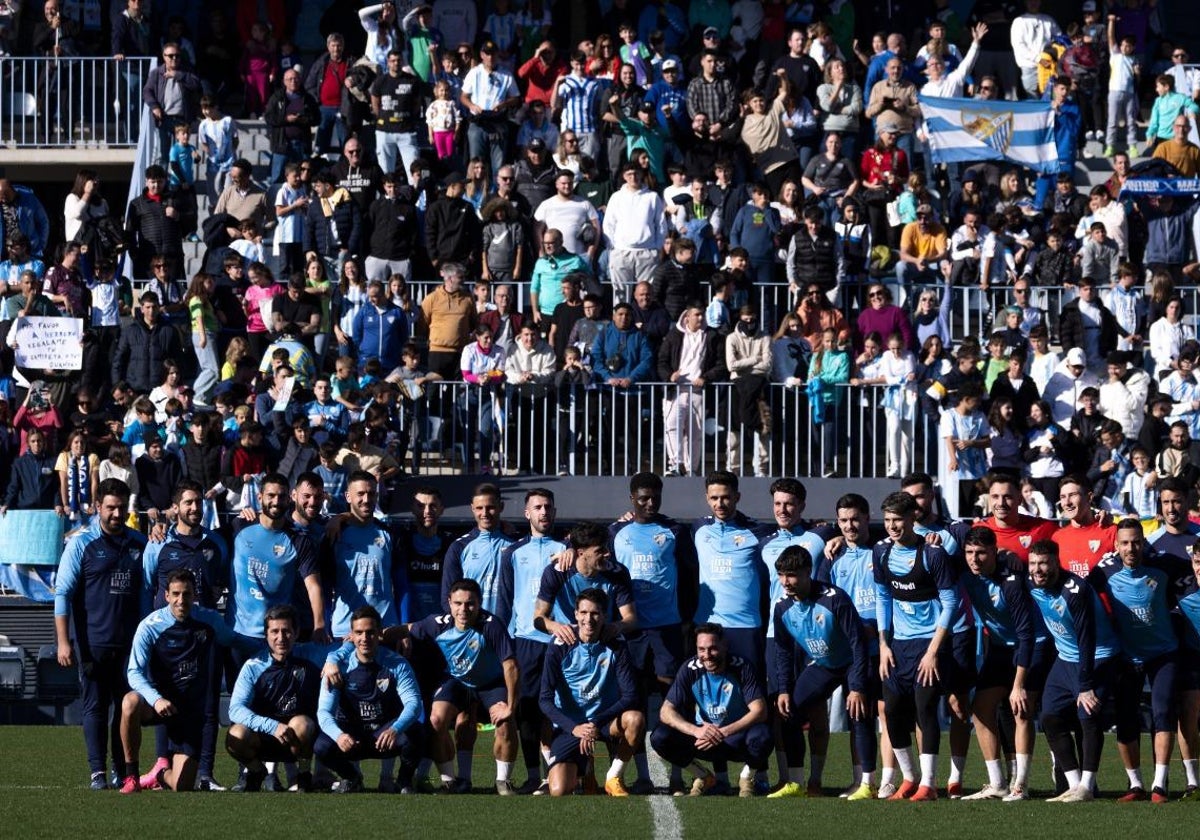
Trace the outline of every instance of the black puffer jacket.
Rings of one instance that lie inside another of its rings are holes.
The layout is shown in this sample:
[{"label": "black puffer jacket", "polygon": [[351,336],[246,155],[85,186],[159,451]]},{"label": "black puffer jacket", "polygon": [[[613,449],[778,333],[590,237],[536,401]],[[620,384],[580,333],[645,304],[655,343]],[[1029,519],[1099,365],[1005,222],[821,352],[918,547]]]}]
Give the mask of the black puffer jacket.
[{"label": "black puffer jacket", "polygon": [[122,330],[116,352],[112,360],[111,375],[114,382],[127,380],[138,393],[147,394],[162,382],[164,361],[169,359],[180,360],[182,350],[178,332],[162,320],[157,321],[153,328],[148,328],[141,316],[135,318],[129,326]]},{"label": "black puffer jacket", "polygon": [[219,442],[198,444],[190,436],[186,444],[181,450],[181,456],[184,477],[200,483],[206,492],[219,483],[221,478],[222,447]]}]

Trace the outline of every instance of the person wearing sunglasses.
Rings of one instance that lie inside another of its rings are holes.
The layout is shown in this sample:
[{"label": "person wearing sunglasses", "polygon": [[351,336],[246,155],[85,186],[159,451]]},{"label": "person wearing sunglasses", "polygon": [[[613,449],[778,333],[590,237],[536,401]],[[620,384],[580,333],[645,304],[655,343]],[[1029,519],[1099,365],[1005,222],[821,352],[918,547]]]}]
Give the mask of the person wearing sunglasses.
[{"label": "person wearing sunglasses", "polygon": [[931,204],[923,203],[917,206],[916,221],[906,224],[901,235],[899,259],[896,265],[896,282],[900,291],[898,297],[901,303],[906,299],[908,288],[918,284],[940,284],[944,272],[949,272],[949,255],[947,229],[936,217]]},{"label": "person wearing sunglasses", "polygon": [[175,126],[182,124],[191,124],[197,116],[201,87],[199,76],[185,68],[183,54],[178,43],[168,42],[162,48],[163,63],[151,70],[142,91],[143,102],[149,107],[159,133],[161,163],[166,165]]}]

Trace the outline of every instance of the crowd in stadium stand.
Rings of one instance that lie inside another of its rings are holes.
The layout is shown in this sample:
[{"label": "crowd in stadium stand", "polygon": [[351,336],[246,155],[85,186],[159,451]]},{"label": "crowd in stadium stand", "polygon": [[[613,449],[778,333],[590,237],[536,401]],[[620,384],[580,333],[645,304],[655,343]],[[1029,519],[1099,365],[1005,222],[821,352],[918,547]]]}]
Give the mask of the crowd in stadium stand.
[{"label": "crowd in stadium stand", "polygon": [[[416,790],[434,762],[445,792],[470,789],[472,730],[455,719],[478,702],[496,725],[497,791],[508,794],[519,741],[534,793],[548,764],[547,792],[571,793],[597,740],[613,747],[606,792],[624,796],[623,762],[636,763],[639,792],[650,789],[646,742],[672,766],[671,791],[722,792],[731,782],[695,759],[747,761],[738,792],[765,793],[771,716],[783,720],[778,796],[820,792],[824,701],[844,681],[857,754],[851,798],[936,798],[937,699],[952,700],[950,797],[960,796],[972,701],[989,780],[979,798],[1028,799],[1033,696],[1045,685],[1041,720],[1062,775],[1063,802],[1089,799],[1112,696],[1133,799],[1164,801],[1177,721],[1189,798],[1200,797],[1197,676],[1179,651],[1196,645],[1191,509],[1200,472],[1200,353],[1191,285],[1200,279],[1200,218],[1187,191],[1123,192],[1129,178],[1195,179],[1200,74],[1152,1],[1058,3],[979,0],[965,21],[946,2],[897,4],[627,0],[587,3],[438,0],[432,4],[87,2],[50,1],[10,12],[5,44],[12,55],[158,57],[134,101],[155,124],[161,154],[127,208],[93,170],[80,169],[57,224],[14,166],[0,174],[0,282],[5,283],[0,452],[1,511],[53,508],[80,528],[59,568],[59,663],[84,665],[85,729],[93,788],[220,787],[212,775],[216,740],[207,644],[230,644],[245,684],[226,748],[243,766],[242,790],[284,784],[264,762],[302,760],[289,782],[308,789],[313,751],[351,792],[364,784],[355,758],[399,758],[384,786]],[[661,442],[669,475],[706,475],[709,516],[688,533],[658,517],[662,480],[641,472],[631,485],[632,528],[572,530],[567,566],[555,572],[552,494],[525,499],[532,536],[515,546],[499,526],[500,491],[483,484],[471,502],[477,528],[453,543],[438,533],[438,491],[416,489],[414,530],[396,534],[373,520],[381,494],[445,455],[427,440],[437,419],[468,474],[610,472],[623,466],[597,443],[618,426]],[[1057,167],[1034,172],[1001,160],[935,162],[920,104],[927,97],[1046,101],[1052,110]],[[795,475],[858,477],[845,451],[875,440],[901,490],[882,509],[890,543],[866,544],[867,501],[851,493],[838,501],[838,528],[805,530],[803,485],[785,478],[771,486],[777,525],[764,530],[737,513],[737,475],[767,476],[780,449],[809,452]],[[19,316],[81,317],[86,326],[80,371],[15,368]],[[253,706],[284,663],[296,663],[294,689],[316,695],[316,668],[332,669],[306,720]],[[1154,781],[1141,779],[1137,703],[1145,675],[1154,689]],[[725,455],[709,462],[702,449],[718,387],[727,400]],[[607,645],[602,708],[575,680],[597,644]],[[155,766],[140,778],[136,729],[165,720]],[[993,642],[982,672],[974,673],[975,630],[963,591]],[[157,565],[142,562],[142,536],[121,523],[131,510],[146,515]],[[637,696],[656,681],[667,699],[651,732]],[[237,120],[263,120],[270,154],[250,150]],[[1109,160],[1111,177],[1083,188],[1076,162]],[[292,637],[325,641],[351,633],[355,649],[292,648]],[[875,705],[887,712],[882,772],[875,774]],[[123,752],[114,731],[108,779],[108,713],[125,717]],[[216,587],[229,587],[229,629],[214,613]],[[959,523],[939,520],[931,474]],[[88,572],[116,568],[107,601]],[[1178,607],[1188,627],[1182,643],[1164,610]],[[1130,595],[1134,572],[1152,578],[1151,595]],[[417,672],[379,644],[408,646]],[[724,686],[742,705],[704,704]],[[686,663],[683,621],[698,625]],[[803,723],[813,750],[806,783]],[[760,615],[759,585],[777,608]]]}]

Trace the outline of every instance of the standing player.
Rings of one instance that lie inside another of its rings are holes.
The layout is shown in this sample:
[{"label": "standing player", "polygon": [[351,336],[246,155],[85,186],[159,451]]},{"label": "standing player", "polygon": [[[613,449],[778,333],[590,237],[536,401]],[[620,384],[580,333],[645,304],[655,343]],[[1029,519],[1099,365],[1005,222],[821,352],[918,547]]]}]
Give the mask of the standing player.
[{"label": "standing player", "polygon": [[755,796],[754,774],[765,772],[773,743],[767,720],[767,705],[756,669],[746,660],[730,654],[721,625],[703,622],[695,627],[695,656],[682,665],[660,711],[660,721],[651,734],[652,748],[671,765],[690,766],[696,775],[690,790],[692,796],[724,794],[728,791],[729,782],[702,765],[698,761],[745,761],[739,784],[739,796],[746,798]]},{"label": "standing player", "polygon": [[515,541],[502,531],[500,516],[504,507],[499,488],[495,484],[485,483],[477,486],[472,493],[471,508],[476,527],[454,542],[446,553],[443,569],[442,588],[442,608],[448,608],[451,585],[464,577],[478,582],[481,593],[481,609],[495,614],[499,589],[499,574],[502,553]]},{"label": "standing player", "polygon": [[[613,635],[634,632],[638,625],[638,615],[633,598],[632,584],[628,570],[611,558],[607,529],[594,523],[580,523],[571,530],[569,537],[572,563],[563,571],[556,565],[549,565],[544,569],[539,586],[535,608],[534,626],[567,643],[575,641],[571,624],[572,604],[583,590],[593,588],[603,590],[610,600],[607,632]],[[611,614],[614,609],[619,618]]]},{"label": "standing player", "polygon": [[[919,507],[915,498],[904,492],[889,494],[882,506],[886,539],[874,547],[873,556],[880,641],[880,668],[889,734],[898,765],[905,778],[892,800],[936,801],[936,766],[941,736],[937,708],[943,689],[942,679],[954,669],[953,661],[973,655],[973,635],[950,633],[963,608],[946,551],[923,540],[914,529]],[[915,782],[911,748],[914,725],[921,726],[920,783]],[[970,641],[970,650],[956,649]]]},{"label": "standing player", "polygon": [[[641,687],[649,694],[659,690],[665,696],[683,659],[683,618],[694,610],[696,587],[695,558],[690,536],[678,523],[660,513],[663,493],[663,480],[654,473],[640,472],[630,479],[631,516],[610,526],[610,539],[615,560],[629,570],[640,631],[626,637],[633,666],[639,674]],[[630,788],[631,793],[650,793],[652,789],[644,740],[634,754],[638,778]],[[682,767],[672,766],[668,786],[670,793],[683,792]]]},{"label": "standing player", "polygon": [[706,498],[711,514],[695,522],[691,529],[698,565],[699,595],[694,622],[720,624],[724,629],[724,640],[731,654],[748,662],[760,676],[764,674],[764,640],[762,604],[766,596],[766,579],[759,558],[760,547],[767,532],[763,526],[738,511],[737,506],[740,496],[737,477],[730,472],[716,471],[705,479]]},{"label": "standing player", "polygon": [[1114,550],[1116,531],[1115,525],[1103,523],[1092,510],[1092,492],[1085,479],[1077,476],[1066,476],[1059,483],[1059,501],[1067,526],[1056,531],[1051,539],[1059,546],[1059,558],[1064,570],[1085,578],[1104,556]]},{"label": "standing player", "polygon": [[[121,730],[127,774],[121,789],[122,794],[140,793],[138,764],[143,725],[164,724],[172,764],[157,771],[157,785],[176,791],[191,791],[194,787],[199,753],[214,673],[209,667],[216,642],[228,645],[235,642],[233,633],[217,611],[196,605],[195,578],[189,570],[180,567],[168,576],[167,606],[153,612],[140,622],[134,637],[127,672],[130,689],[122,701]],[[242,642],[248,650],[253,644]]]},{"label": "standing player", "polygon": [[486,710],[495,729],[494,754],[497,766],[496,789],[502,796],[516,793],[510,779],[512,764],[516,756],[517,742],[513,719],[519,686],[519,676],[511,639],[498,618],[480,607],[480,585],[472,579],[460,579],[449,586],[450,612],[400,627],[400,637],[411,636],[414,640],[435,642],[446,665],[446,678],[434,696],[430,717],[432,732],[432,756],[438,767],[444,793],[470,792],[470,777],[454,778],[454,744],[450,735],[461,712],[470,712],[478,705]]},{"label": "standing player", "polygon": [[[104,790],[110,785],[105,775],[105,757],[110,733],[115,787],[129,775],[120,745],[120,711],[122,699],[129,690],[126,672],[129,648],[141,614],[144,537],[124,524],[130,493],[128,486],[116,478],[100,482],[97,492],[97,514],[92,524],[72,538],[66,546],[57,571],[54,609],[58,663],[65,668],[78,663],[83,711],[83,729],[91,778],[91,790]],[[75,637],[74,648],[69,634],[73,625]]]},{"label": "standing player", "polygon": [[997,550],[1010,552],[1024,565],[1027,561],[1029,545],[1043,539],[1050,539],[1059,528],[1055,522],[1019,513],[1021,494],[1020,481],[1006,473],[991,473],[986,477],[988,506],[992,514],[975,525],[987,528],[995,533]]},{"label": "standing player", "polygon": [[1162,526],[1153,532],[1148,539],[1148,543],[1155,551],[1172,557],[1185,564],[1191,564],[1192,549],[1200,537],[1200,524],[1189,521],[1188,514],[1188,486],[1182,479],[1170,476],[1159,480],[1157,485],[1161,510]]},{"label": "standing player", "polygon": [[[450,542],[438,527],[445,509],[440,491],[431,485],[421,485],[414,490],[411,507],[414,523],[403,533],[402,546],[398,552],[404,563],[392,565],[397,577],[395,587],[398,597],[402,621],[411,622],[418,621],[430,615],[441,614],[441,590],[444,560]],[[421,669],[417,667],[418,679],[423,681]]]},{"label": "standing player", "polygon": [[[224,538],[201,525],[203,515],[204,487],[192,479],[182,479],[176,486],[172,499],[177,515],[176,521],[167,531],[162,541],[148,543],[143,554],[143,581],[151,605],[145,612],[166,606],[167,579],[176,569],[187,569],[192,572],[196,585],[196,600],[201,607],[216,609],[227,573],[228,551]],[[199,790],[216,791],[224,790],[213,777],[218,729],[219,693],[219,666],[221,657],[218,652],[206,665],[212,673],[210,684],[214,689],[205,712],[205,726],[199,761]],[[154,786],[158,773],[170,763],[166,751],[165,730],[160,726],[156,731],[156,748],[158,759],[149,772],[138,780],[144,789]]]},{"label": "standing player", "polygon": [[539,705],[543,662],[553,636],[535,627],[535,605],[543,573],[554,555],[565,549],[565,544],[553,537],[556,513],[554,494],[542,487],[527,491],[524,512],[532,533],[505,550],[501,557],[499,608],[498,618],[505,623],[513,640],[520,677],[520,694],[517,711],[518,733],[527,772],[527,780],[517,791],[523,794],[535,793],[545,787],[542,780],[541,763],[544,757],[549,767],[549,729]]},{"label": "standing player", "polygon": [[[813,580],[813,560],[806,547],[795,545],[787,547],[775,561],[775,570],[785,594],[774,604],[773,613],[779,674],[790,675],[777,696],[776,705],[782,720],[788,755],[788,781],[768,798],[805,797],[803,762],[804,746],[802,727],[816,715],[827,715],[826,703],[840,685],[849,687],[846,702],[858,756],[862,756],[861,786],[850,795],[852,802],[876,798],[878,791],[873,782],[876,747],[875,726],[867,708],[875,700],[868,695],[870,661],[864,632],[856,609],[847,594],[833,585]],[[807,659],[794,679],[790,677],[796,670],[797,650]]]},{"label": "standing player", "polygon": [[393,592],[393,541],[391,533],[374,518],[378,496],[378,485],[375,476],[363,470],[355,470],[347,479],[345,495],[348,506],[348,517],[329,545],[333,569],[333,592],[332,633],[335,638],[343,638],[351,631],[351,616],[362,606],[371,605],[379,614],[385,627],[400,623]]},{"label": "standing player", "polygon": [[[1033,714],[1036,709],[1050,660],[1047,639],[1028,592],[1024,565],[1013,552],[998,550],[996,532],[983,524],[971,528],[965,538],[966,573],[962,578],[971,603],[987,632],[984,660],[976,683],[973,710],[976,734],[988,773],[988,783],[979,791],[963,798],[970,800],[999,799],[1017,801],[1028,799],[1028,777],[1034,742]],[[1010,704],[1016,722],[1015,739],[1016,769],[1009,786],[1004,784],[1000,735],[997,726],[997,711],[1005,700]]]},{"label": "standing player", "polygon": [[1118,801],[1131,802],[1147,799],[1140,768],[1141,697],[1144,684],[1150,684],[1152,737],[1155,771],[1150,800],[1156,803],[1168,802],[1168,771],[1177,728],[1176,679],[1179,646],[1171,614],[1191,575],[1189,569],[1174,558],[1147,551],[1140,520],[1128,517],[1117,525],[1115,553],[1105,557],[1088,576],[1088,582],[1111,612],[1123,652],[1131,662],[1118,678],[1117,711],[1118,748],[1130,779],[1130,790]]},{"label": "standing player", "polygon": [[[971,611],[964,608],[951,628],[954,656],[945,661],[945,667],[939,675],[950,714],[949,738],[951,759],[946,792],[950,800],[962,797],[962,778],[970,743],[970,691],[976,680],[974,652],[976,634]],[[915,472],[902,477],[899,489],[916,499],[918,510],[913,530],[929,544],[941,547],[951,562],[953,574],[956,580],[963,570],[961,542],[968,526],[965,522],[948,523],[939,514],[937,495],[932,477],[922,472]]]},{"label": "standing player", "polygon": [[[801,518],[806,504],[807,492],[805,486],[797,479],[783,478],[774,481],[770,488],[774,519],[779,529],[764,539],[760,551],[764,571],[769,582],[768,602],[774,606],[784,595],[783,587],[775,573],[775,561],[786,548],[795,544],[804,547],[812,558],[823,557],[825,541],[815,533],[806,529]],[[814,714],[808,722],[808,734],[811,750],[811,772],[808,784],[809,795],[821,796],[821,778],[828,745],[828,715]],[[775,624],[773,620],[767,623],[765,646],[766,682],[768,698],[787,691],[796,674],[780,674],[776,673]],[[779,767],[781,785],[789,781],[789,769],[783,752],[779,722],[777,718],[773,723],[777,736],[776,757]]]},{"label": "standing player", "polygon": [[318,705],[319,734],[314,745],[316,756],[343,779],[334,789],[342,794],[363,791],[363,779],[356,763],[362,759],[402,757],[397,784],[402,793],[411,793],[414,774],[425,738],[423,708],[415,677],[406,660],[393,651],[380,647],[383,629],[379,613],[373,606],[366,604],[357,608],[350,617],[350,643],[329,655],[328,664],[337,667],[337,678],[322,683]]},{"label": "standing player", "polygon": [[1079,802],[1091,800],[1104,740],[1103,707],[1114,686],[1118,665],[1119,643],[1108,621],[1099,598],[1085,580],[1063,568],[1057,541],[1043,540],[1030,546],[1028,568],[1031,596],[1056,647],[1057,656],[1050,668],[1043,694],[1040,721],[1058,768],[1066,778],[1069,789],[1048,801]]},{"label": "standing player", "polygon": [[318,729],[316,722],[322,667],[330,650],[329,645],[297,644],[298,633],[296,609],[288,603],[269,608],[265,617],[266,650],[247,660],[240,671],[229,701],[230,726],[225,739],[226,752],[248,769],[243,788],[246,792],[260,791],[268,774],[264,762],[297,762],[300,766],[296,790],[312,790],[312,778],[309,766]]},{"label": "standing player", "polygon": [[[870,513],[868,500],[858,494],[847,494],[838,499],[835,506],[836,519],[840,534],[839,545],[830,558],[821,563],[816,576],[819,581],[833,584],[848,594],[853,602],[867,640],[868,653],[871,658],[867,692],[873,699],[869,710],[882,721],[879,727],[882,770],[877,793],[879,798],[886,799],[896,792],[894,755],[888,735],[879,672],[879,649],[873,552],[868,542]],[[852,739],[852,782],[844,797],[856,792],[861,788],[864,758],[859,755]]]},{"label": "standing player", "polygon": [[622,778],[623,767],[632,755],[637,744],[644,741],[645,717],[636,707],[638,698],[636,679],[624,640],[604,629],[609,608],[607,595],[599,589],[586,589],[577,596],[575,612],[575,641],[570,644],[556,638],[547,650],[539,694],[542,713],[554,724],[553,742],[549,752],[549,791],[552,796],[562,796],[574,791],[578,775],[593,757],[597,742],[609,743],[612,757],[604,788],[608,796],[628,797]]},{"label": "standing player", "polygon": [[1179,799],[1187,801],[1200,800],[1200,731],[1197,726],[1200,721],[1200,541],[1192,544],[1190,557],[1191,575],[1179,598],[1179,611],[1182,617],[1184,650],[1181,654],[1177,685],[1180,695],[1180,749],[1188,787]]},{"label": "standing player", "polygon": [[[289,524],[292,529],[306,537],[312,545],[314,552],[320,547],[325,536],[329,518],[321,513],[326,497],[323,478],[311,470],[298,476],[290,495],[293,504]],[[313,591],[308,580],[298,576],[293,586],[292,603],[297,610],[300,638],[304,640],[313,639],[321,643],[329,642],[329,636],[324,627],[318,633],[314,626],[311,607]]]}]

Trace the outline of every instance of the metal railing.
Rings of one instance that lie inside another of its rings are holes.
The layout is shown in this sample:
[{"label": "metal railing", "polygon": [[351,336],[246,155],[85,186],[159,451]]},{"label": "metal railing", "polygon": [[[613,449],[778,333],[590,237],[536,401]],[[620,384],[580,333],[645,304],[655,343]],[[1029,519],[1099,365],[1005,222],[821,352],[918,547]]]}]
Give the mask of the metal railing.
[{"label": "metal railing", "polygon": [[630,475],[646,469],[665,474],[703,474],[719,468],[745,475],[815,477],[884,478],[919,469],[937,473],[936,418],[926,419],[915,401],[904,418],[886,408],[887,390],[884,386],[837,386],[833,401],[823,405],[820,419],[815,417],[805,388],[768,383],[762,391],[760,403],[743,398],[734,382],[717,383],[698,388],[658,382],[637,384],[625,392],[608,386],[498,385],[481,386],[462,382],[431,383],[417,401],[404,400],[400,430],[388,441],[388,449],[406,471],[437,474],[526,473],[538,475]]},{"label": "metal railing", "polygon": [[69,57],[50,58],[32,57],[0,57],[0,144],[15,148],[131,148],[137,145],[142,102],[142,89],[153,62],[153,58]]}]

